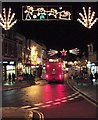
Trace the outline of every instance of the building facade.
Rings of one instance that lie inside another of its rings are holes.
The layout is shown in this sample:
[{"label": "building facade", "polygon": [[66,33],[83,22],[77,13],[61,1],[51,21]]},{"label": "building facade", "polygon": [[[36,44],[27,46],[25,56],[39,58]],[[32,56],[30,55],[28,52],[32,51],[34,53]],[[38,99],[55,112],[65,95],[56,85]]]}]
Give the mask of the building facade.
[{"label": "building facade", "polygon": [[26,41],[26,45],[24,46],[26,46],[24,50],[23,57],[23,61],[24,59],[23,64],[23,72],[26,73],[30,73],[28,74],[33,73],[34,68],[39,67],[37,66],[42,65],[43,66],[46,62],[46,46],[43,44],[35,41],[31,39],[29,39]]},{"label": "building facade", "polygon": [[13,31],[9,30],[11,31],[3,31],[2,44],[2,60],[3,62],[2,67],[2,71],[3,75],[2,73],[3,81],[9,80],[8,79],[9,74],[15,73],[16,77],[23,74],[23,73],[27,73],[29,74],[34,72],[32,72],[34,67],[40,65],[44,65],[46,61],[46,46],[43,44],[42,44],[30,39],[26,39],[25,36],[22,35],[18,33],[16,33],[12,30]]},{"label": "building facade", "polygon": [[23,42],[25,39],[25,37],[19,34],[14,33],[9,31],[5,31],[3,34],[2,49],[2,56],[3,66],[2,64],[3,69],[2,67],[3,73],[3,81],[6,81],[8,78],[9,72],[10,74],[14,73],[17,77],[17,67],[19,62],[22,62],[22,50]]}]

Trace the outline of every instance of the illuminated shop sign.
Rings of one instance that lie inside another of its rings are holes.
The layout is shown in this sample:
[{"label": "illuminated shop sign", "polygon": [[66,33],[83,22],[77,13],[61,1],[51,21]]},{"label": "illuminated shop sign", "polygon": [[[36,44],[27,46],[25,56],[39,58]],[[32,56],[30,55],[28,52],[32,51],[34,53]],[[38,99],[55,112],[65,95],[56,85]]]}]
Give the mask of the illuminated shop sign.
[{"label": "illuminated shop sign", "polygon": [[53,7],[49,6],[22,6],[22,20],[25,21],[31,21],[36,20],[34,21],[41,20],[71,20],[72,18],[71,7],[65,6],[62,7],[58,6],[51,6]]},{"label": "illuminated shop sign", "polygon": [[13,65],[14,63],[14,61],[10,61],[9,64]]},{"label": "illuminated shop sign", "polygon": [[13,61],[3,61],[3,65],[4,64],[14,65],[16,63]]}]

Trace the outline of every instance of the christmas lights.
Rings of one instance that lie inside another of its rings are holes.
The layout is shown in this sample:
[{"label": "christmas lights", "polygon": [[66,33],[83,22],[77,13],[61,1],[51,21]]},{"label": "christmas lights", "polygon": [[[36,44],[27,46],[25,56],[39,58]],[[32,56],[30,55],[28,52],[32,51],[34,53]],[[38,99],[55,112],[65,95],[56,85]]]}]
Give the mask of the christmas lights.
[{"label": "christmas lights", "polygon": [[56,50],[50,49],[48,52],[49,55],[52,56],[58,53],[58,51]]},{"label": "christmas lights", "polygon": [[[4,15],[3,16],[0,14],[0,19],[1,19],[0,25],[6,30],[9,30],[17,22],[17,20],[15,20],[13,21],[15,15],[15,13],[12,14],[12,16],[11,16],[11,8],[10,7],[8,12],[8,16],[6,16],[6,9],[5,8],[3,8],[3,13]],[[4,17],[4,18],[3,17]],[[13,21],[13,22],[12,22]]]},{"label": "christmas lights", "polygon": [[68,51],[71,53],[77,55],[79,54],[79,49],[77,48],[75,48]]},{"label": "christmas lights", "polygon": [[26,12],[26,18],[24,19],[28,20],[32,18],[31,17],[30,14],[31,16],[34,10],[33,11],[33,7],[29,6],[27,6],[27,10],[24,11],[25,14]]},{"label": "christmas lights", "polygon": [[98,18],[96,18],[94,19],[95,14],[94,10],[91,14],[91,7],[88,8],[88,16],[85,9],[85,7],[83,7],[83,9],[84,15],[81,14],[83,13],[79,13],[80,17],[81,15],[82,20],[78,18],[77,21],[78,21],[87,28],[89,29],[95,24],[98,19]]},{"label": "christmas lights", "polygon": [[65,56],[67,52],[66,50],[65,52],[64,48],[62,51],[60,51],[63,57],[64,56]]},{"label": "christmas lights", "polygon": [[[69,50],[69,53],[73,54],[78,55],[80,51],[78,48],[74,48],[74,49]],[[48,51],[48,55],[52,56],[58,53],[58,51],[56,50],[51,49]],[[67,50],[62,49],[64,50],[60,51],[62,55],[62,56],[66,56]]]},{"label": "christmas lights", "polygon": [[23,14],[22,13],[23,18],[21,19],[26,20],[37,20],[38,19],[43,20],[47,20],[51,19],[51,15],[53,17],[52,20],[53,18],[56,19],[67,20],[71,20],[71,13],[69,11],[61,10],[64,8],[60,7],[58,8],[60,9],[56,8],[58,9],[51,8],[51,9],[47,7],[43,8],[45,7],[38,7],[26,6],[21,7],[24,8],[22,10],[24,11],[22,12]]}]

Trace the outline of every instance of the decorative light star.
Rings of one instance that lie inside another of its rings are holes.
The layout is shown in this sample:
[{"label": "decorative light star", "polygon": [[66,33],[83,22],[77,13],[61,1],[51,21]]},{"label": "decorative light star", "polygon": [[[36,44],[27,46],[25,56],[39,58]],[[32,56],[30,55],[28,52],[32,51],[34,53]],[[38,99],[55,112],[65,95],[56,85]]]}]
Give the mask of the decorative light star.
[{"label": "decorative light star", "polygon": [[[0,19],[1,19],[0,25],[2,26],[5,30],[9,30],[17,22],[17,20],[15,20],[13,21],[13,19],[15,15],[15,13],[12,14],[12,16],[10,16],[11,15],[11,8],[10,7],[8,12],[8,16],[6,16],[6,11],[5,8],[3,8],[3,13],[5,14],[2,16],[0,12]],[[4,18],[3,17],[4,16]],[[13,21],[13,22],[12,22]]]},{"label": "decorative light star", "polygon": [[62,56],[66,56],[67,51],[66,51],[63,49],[64,50],[60,51],[62,55]]},{"label": "decorative light star", "polygon": [[[77,21],[79,21],[82,25],[84,25],[86,28],[90,29],[95,23],[98,20],[98,18],[96,18],[94,19],[94,16],[95,16],[95,12],[94,11],[91,13],[91,7],[88,8],[88,16],[86,12],[85,7],[83,7],[83,12],[84,12],[84,15],[82,15],[82,13],[79,13],[79,14],[82,17],[82,20],[78,18]],[[93,19],[94,19],[94,20]]]}]

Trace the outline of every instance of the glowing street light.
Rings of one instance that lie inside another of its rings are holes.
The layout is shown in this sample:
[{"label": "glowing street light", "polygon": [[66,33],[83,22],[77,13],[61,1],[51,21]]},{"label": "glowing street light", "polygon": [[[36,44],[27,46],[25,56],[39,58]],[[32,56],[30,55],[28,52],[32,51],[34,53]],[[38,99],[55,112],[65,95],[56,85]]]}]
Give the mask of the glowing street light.
[{"label": "glowing street light", "polygon": [[11,7],[10,9],[9,7],[8,16],[6,16],[6,10],[7,9],[3,8],[3,15],[4,13],[3,17],[1,13],[0,14],[0,18],[1,20],[0,25],[6,30],[8,30],[18,21],[16,20],[13,21],[13,19],[15,15],[15,14],[14,12],[11,17]]},{"label": "glowing street light", "polygon": [[88,8],[88,16],[86,12],[85,7],[83,7],[84,16],[82,13],[79,13],[80,17],[81,15],[82,20],[78,18],[77,21],[78,21],[87,28],[89,29],[95,24],[98,19],[98,18],[96,18],[94,19],[95,14],[94,10],[91,14],[91,7]]}]

